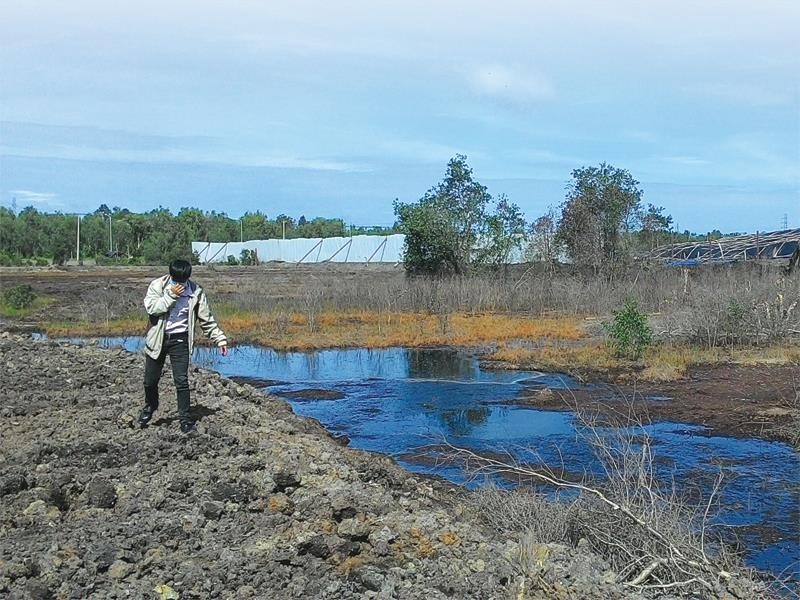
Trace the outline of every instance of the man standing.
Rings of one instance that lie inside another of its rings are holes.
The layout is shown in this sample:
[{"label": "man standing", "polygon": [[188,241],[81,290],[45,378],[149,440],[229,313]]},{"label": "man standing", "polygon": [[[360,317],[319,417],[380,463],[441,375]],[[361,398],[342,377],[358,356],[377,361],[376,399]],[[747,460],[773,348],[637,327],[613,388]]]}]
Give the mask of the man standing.
[{"label": "man standing", "polygon": [[145,364],[144,387],[146,404],[139,416],[138,421],[141,427],[146,427],[159,405],[158,385],[166,357],[169,355],[177,394],[177,402],[181,432],[188,433],[195,427],[190,414],[190,396],[188,378],[188,368],[193,346],[196,321],[206,336],[218,346],[224,357],[228,352],[226,336],[217,324],[211,313],[205,293],[202,288],[190,280],[192,265],[184,260],[174,260],[169,267],[169,274],[154,280],[150,284],[144,299],[144,305],[149,316],[150,326],[145,339]]}]

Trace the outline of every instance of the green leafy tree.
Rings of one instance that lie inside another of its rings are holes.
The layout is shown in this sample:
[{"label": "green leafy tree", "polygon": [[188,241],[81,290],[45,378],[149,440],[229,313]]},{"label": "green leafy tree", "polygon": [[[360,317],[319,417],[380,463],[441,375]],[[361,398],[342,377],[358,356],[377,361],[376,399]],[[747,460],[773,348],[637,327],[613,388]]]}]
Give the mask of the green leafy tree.
[{"label": "green leafy tree", "polygon": [[459,154],[449,161],[444,179],[429,191],[416,203],[395,203],[394,208],[400,231],[406,235],[404,262],[408,271],[465,273],[473,263],[477,243],[486,229],[488,215],[487,210],[492,198],[486,187],[474,180],[465,156]]},{"label": "green leafy tree", "polygon": [[429,203],[407,204],[395,203],[395,211],[401,232],[405,234],[404,261],[407,272],[439,273],[444,272],[460,272],[461,262],[457,254],[456,235],[448,216]]},{"label": "green leafy tree", "polygon": [[661,243],[666,243],[669,238],[669,234],[673,220],[671,216],[664,213],[665,209],[652,204],[648,204],[646,209],[642,210],[640,218],[641,228],[641,236],[645,250],[651,250]]},{"label": "green leafy tree", "polygon": [[128,215],[121,214],[113,220],[113,228],[114,250],[121,255],[129,257],[133,256],[135,247],[134,230],[133,226]]},{"label": "green leafy tree", "polygon": [[290,217],[280,213],[275,219],[276,227],[278,234],[276,237],[284,237],[288,239],[290,238],[297,237],[294,230],[295,228],[295,221]]},{"label": "green leafy tree", "polygon": [[224,213],[218,213],[212,210],[208,217],[208,241],[215,242],[227,242],[239,239],[240,232],[238,220],[231,219]]},{"label": "green leafy tree", "polygon": [[191,254],[191,239],[190,232],[166,209],[160,208],[150,212],[152,227],[151,232],[145,241],[142,248],[142,254],[146,262],[150,264],[168,263],[176,259],[189,259]]},{"label": "green leafy tree", "polygon": [[20,249],[17,239],[17,217],[13,211],[4,207],[0,207],[0,253],[7,255],[17,254]]},{"label": "green leafy tree", "polygon": [[241,219],[241,234],[244,240],[249,240],[268,239],[274,233],[274,229],[266,215],[257,210],[255,213],[246,212]]},{"label": "green leafy tree", "polygon": [[567,197],[561,208],[562,212],[559,224],[559,238],[564,244],[569,257],[577,264],[592,267],[596,270],[607,264],[612,264],[627,256],[626,234],[636,229],[639,219],[642,193],[638,183],[627,170],[617,168],[602,162],[598,167],[583,167],[572,171],[572,179],[567,188]]},{"label": "green leafy tree", "polygon": [[495,212],[487,217],[485,235],[485,245],[479,258],[481,262],[497,266],[507,264],[513,251],[521,247],[525,239],[526,223],[520,208],[502,195],[498,200]]},{"label": "green leafy tree", "polygon": [[108,250],[108,222],[103,212],[97,212],[84,216],[81,220],[81,253],[82,257],[95,256],[99,254],[104,255]]},{"label": "green leafy tree", "polygon": [[3,295],[3,302],[8,306],[15,309],[20,310],[29,308],[37,297],[31,286],[27,284],[20,284],[4,290]]},{"label": "green leafy tree", "polygon": [[652,330],[648,323],[647,316],[641,312],[635,302],[629,298],[621,310],[614,312],[611,321],[604,323],[604,327],[609,337],[609,341],[618,355],[638,360],[641,356],[644,350],[652,344]]},{"label": "green leafy tree", "polygon": [[16,238],[16,242],[19,255],[29,257],[38,256],[44,254],[47,248],[46,244],[47,236],[45,230],[45,223],[46,217],[33,207],[26,207],[20,212],[15,221],[17,233]]},{"label": "green leafy tree", "polygon": [[76,239],[77,227],[76,218],[67,215],[57,214],[51,216],[48,223],[49,245],[49,251],[45,254],[52,257],[54,264],[63,265],[71,256],[76,244]]},{"label": "green leafy tree", "polygon": [[207,216],[200,210],[195,208],[183,207],[179,212],[177,216],[178,223],[187,231],[192,241],[205,241],[208,239],[209,229]]}]

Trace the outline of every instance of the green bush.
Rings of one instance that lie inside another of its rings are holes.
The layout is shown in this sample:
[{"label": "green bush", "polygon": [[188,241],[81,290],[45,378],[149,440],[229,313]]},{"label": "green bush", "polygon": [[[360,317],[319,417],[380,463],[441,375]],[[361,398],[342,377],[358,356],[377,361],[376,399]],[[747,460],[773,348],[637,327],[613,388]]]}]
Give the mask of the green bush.
[{"label": "green bush", "polygon": [[648,323],[647,316],[639,310],[635,301],[628,299],[622,309],[613,313],[613,317],[610,321],[603,324],[605,330],[609,337],[609,342],[615,350],[617,355],[631,358],[635,360],[641,357],[644,350],[652,344],[652,330]]},{"label": "green bush", "polygon": [[239,262],[243,265],[248,266],[257,264],[257,256],[255,252],[248,249],[244,249],[241,253]]},{"label": "green bush", "polygon": [[3,291],[3,300],[6,305],[12,308],[20,310],[29,308],[33,303],[36,297],[36,295],[30,285],[24,284],[20,284]]},{"label": "green bush", "polygon": [[235,266],[240,264],[238,259],[233,255],[228,255],[227,258],[227,265],[231,266]]},{"label": "green bush", "polygon": [[18,255],[14,254],[8,254],[4,252],[0,252],[0,266],[24,266],[25,264],[24,260]]}]

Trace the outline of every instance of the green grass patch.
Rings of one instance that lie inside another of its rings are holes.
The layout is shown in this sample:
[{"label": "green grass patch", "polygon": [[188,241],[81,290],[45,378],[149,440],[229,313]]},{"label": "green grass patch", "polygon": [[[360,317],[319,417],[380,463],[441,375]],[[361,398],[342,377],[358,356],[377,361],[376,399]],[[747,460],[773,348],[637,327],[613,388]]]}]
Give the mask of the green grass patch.
[{"label": "green grass patch", "polygon": [[16,308],[0,298],[0,316],[7,318],[24,318],[36,314],[53,305],[56,299],[50,297],[40,296],[32,300],[32,301],[26,308]]}]

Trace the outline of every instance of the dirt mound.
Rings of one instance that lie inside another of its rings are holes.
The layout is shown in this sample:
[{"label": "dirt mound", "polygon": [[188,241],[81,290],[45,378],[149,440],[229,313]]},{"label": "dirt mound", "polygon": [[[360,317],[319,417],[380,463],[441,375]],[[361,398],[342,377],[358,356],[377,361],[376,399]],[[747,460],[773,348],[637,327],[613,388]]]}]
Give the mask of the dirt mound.
[{"label": "dirt mound", "polygon": [[524,585],[525,597],[629,598],[599,558],[554,545],[532,550],[541,558],[537,578],[524,577],[519,567],[521,546],[479,526],[465,493],[440,482],[414,477],[387,458],[339,446],[316,422],[296,416],[285,402],[207,371],[195,369],[190,374],[197,427],[195,435],[181,435],[174,414],[174,393],[165,376],[162,409],[153,425],[143,430],[133,427],[142,399],[143,358],[121,351],[37,341],[4,333],[0,339],[3,399],[0,418],[0,596],[14,598],[425,598],[516,598]]}]

